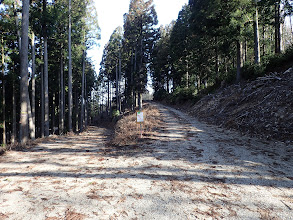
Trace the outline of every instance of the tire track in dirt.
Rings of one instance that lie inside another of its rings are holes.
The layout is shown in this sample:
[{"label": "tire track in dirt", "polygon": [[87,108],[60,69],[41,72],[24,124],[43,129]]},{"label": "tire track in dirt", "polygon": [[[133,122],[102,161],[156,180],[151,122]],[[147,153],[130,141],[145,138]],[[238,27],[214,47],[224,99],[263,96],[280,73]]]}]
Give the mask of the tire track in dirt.
[{"label": "tire track in dirt", "polygon": [[[262,219],[266,218],[287,219],[292,218],[293,199],[292,180],[293,174],[292,147],[277,143],[264,142],[200,123],[193,118],[177,110],[161,105],[155,104],[160,111],[165,124],[163,129],[154,134],[152,144],[137,146],[114,147],[107,144],[107,138],[111,135],[106,129],[90,127],[88,131],[76,136],[53,137],[29,149],[18,152],[9,152],[0,158],[0,219],[146,219]],[[289,159],[283,161],[284,156]]]}]

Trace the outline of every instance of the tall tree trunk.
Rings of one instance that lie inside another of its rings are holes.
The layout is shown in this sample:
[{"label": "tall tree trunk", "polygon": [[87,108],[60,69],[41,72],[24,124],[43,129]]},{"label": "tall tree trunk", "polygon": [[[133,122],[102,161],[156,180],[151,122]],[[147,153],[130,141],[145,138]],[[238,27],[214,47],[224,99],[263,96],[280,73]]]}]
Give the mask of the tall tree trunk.
[{"label": "tall tree trunk", "polygon": [[[126,95],[126,91],[123,93],[125,94],[125,98],[124,103],[125,103],[125,107],[130,105],[128,105],[128,101]],[[124,88],[126,89],[128,84],[128,80],[125,80],[124,83]],[[131,90],[130,92],[130,98],[132,95]],[[128,94],[127,93],[127,95],[128,95]]]},{"label": "tall tree trunk", "polygon": [[120,113],[121,111],[121,102],[120,91],[120,87],[121,73],[121,52],[119,49],[119,71],[118,75],[119,73],[118,78],[118,100],[119,98],[118,105],[118,109]]},{"label": "tall tree trunk", "polygon": [[85,91],[84,93],[85,87],[85,49],[83,52],[82,69],[82,88],[81,101],[81,105],[80,122],[80,132],[83,132],[84,121],[85,109]]},{"label": "tall tree trunk", "polygon": [[76,132],[78,131],[78,112],[79,114],[78,107],[78,93],[76,88],[75,86],[74,93],[74,114],[75,118],[74,116],[73,127],[73,131]]},{"label": "tall tree trunk", "polygon": [[[116,107],[119,112],[119,76],[118,69],[118,65],[116,62]],[[118,62],[119,64],[119,59]]]},{"label": "tall tree trunk", "polygon": [[[133,81],[134,64],[134,59],[133,50],[131,50],[131,59],[130,57],[131,61],[130,74],[130,98],[131,110],[133,110],[133,101],[134,99],[133,94],[134,96],[133,89],[133,83],[134,79]],[[128,87],[129,80],[128,83],[125,80],[125,88],[129,88]]]},{"label": "tall tree trunk", "polygon": [[134,61],[134,70],[132,78],[133,78],[132,80],[133,96],[134,100],[133,101],[134,105],[133,103],[133,110],[135,109],[137,105],[136,98],[136,90],[134,88],[134,83],[135,85],[134,78],[134,77],[137,73],[137,48],[135,48]]},{"label": "tall tree trunk", "polygon": [[135,101],[135,108],[139,105],[138,98],[138,93],[136,92],[134,93]]},{"label": "tall tree trunk", "polygon": [[139,110],[142,110],[142,101],[143,103],[142,93],[138,93],[138,100],[139,104],[138,102]]},{"label": "tall tree trunk", "polygon": [[45,110],[44,127],[44,134],[45,136],[49,136],[49,99],[48,82],[48,61],[47,44],[47,38],[44,38],[44,105]]},{"label": "tall tree trunk", "polygon": [[260,59],[260,50],[259,35],[259,31],[258,14],[258,8],[256,4],[255,14],[254,29],[254,48],[255,58],[255,62],[256,64],[260,64],[261,60]]},{"label": "tall tree trunk", "polygon": [[[101,104],[102,102],[101,107],[101,115],[103,115],[104,109],[103,107],[104,103],[104,97],[105,99],[104,95],[105,97],[104,90],[102,90],[101,94],[102,100]],[[103,84],[103,88],[105,88],[105,81]],[[106,103],[105,104],[106,106]]]},{"label": "tall tree trunk", "polygon": [[29,16],[29,0],[23,0],[22,11],[22,20],[21,41],[20,66],[21,79],[20,86],[20,99],[21,105],[20,124],[21,122],[20,129],[20,139],[22,144],[26,144],[26,143],[28,139],[28,83],[27,85],[28,79],[28,38]]},{"label": "tall tree trunk", "polygon": [[[168,71],[167,69],[166,80],[166,85],[167,93],[170,93],[170,87],[169,82],[170,80]],[[161,85],[160,86],[161,88]]]},{"label": "tall tree trunk", "polygon": [[85,99],[84,97],[85,101],[85,117],[84,115],[85,119],[85,126],[87,129],[88,123],[88,103],[87,88],[86,90],[87,86],[87,80],[86,75],[85,73],[84,82],[84,93]]},{"label": "tall tree trunk", "polygon": [[[270,48],[270,54],[273,54],[276,50],[276,44],[273,45],[273,43],[271,43],[269,50]],[[272,42],[275,40],[275,33],[272,32],[274,31],[269,30],[270,32],[270,42]]]},{"label": "tall tree trunk", "polygon": [[45,106],[44,89],[44,67],[45,66],[41,65],[41,137],[44,137],[45,124],[44,120],[45,116]]},{"label": "tall tree trunk", "polygon": [[6,144],[6,117],[5,104],[6,106],[5,99],[5,70],[4,65],[5,61],[4,46],[4,40],[2,35],[1,46],[2,50],[2,97],[2,107],[3,123],[3,146],[7,145]]},{"label": "tall tree trunk", "polygon": [[242,45],[239,39],[237,42],[237,67],[236,82],[240,82],[241,78],[242,61]]},{"label": "tall tree trunk", "polygon": [[215,63],[215,68],[216,76],[216,80],[219,81],[219,76],[220,78],[219,73],[219,54],[218,43],[218,39],[219,38],[215,37],[215,60],[216,58]]},{"label": "tall tree trunk", "polygon": [[189,65],[188,54],[186,57],[186,61],[185,59],[186,63],[186,88],[189,88]]},{"label": "tall tree trunk", "polygon": [[52,111],[51,120],[52,120],[51,123],[51,130],[53,133],[54,135],[55,133],[55,110],[56,102],[55,104],[56,100],[56,95],[57,94],[53,93],[52,102],[52,108],[51,113]]},{"label": "tall tree trunk", "polygon": [[[34,125],[33,124],[32,114],[30,102],[30,98],[28,94],[27,98],[28,100],[27,99],[28,107],[28,111],[29,127],[30,135],[31,139],[33,139],[34,141],[35,138],[33,130]],[[27,86],[29,87],[29,82],[27,82],[28,85]]]},{"label": "tall tree trunk", "polygon": [[69,58],[68,75],[68,130],[69,132],[72,131],[72,105],[73,101],[72,94],[72,65],[71,48],[71,0],[69,0],[69,21],[68,38],[68,54]]},{"label": "tall tree trunk", "polygon": [[112,89],[113,85],[114,84],[110,83],[110,98],[109,102],[110,100],[109,105],[109,115],[111,118],[112,114]]},{"label": "tall tree trunk", "polygon": [[284,25],[282,22],[280,25],[280,51],[284,51],[285,49],[285,42],[284,31],[285,33],[284,29]]},{"label": "tall tree trunk", "polygon": [[292,15],[290,12],[290,29],[291,37],[291,41],[293,41],[293,32],[292,19]]},{"label": "tall tree trunk", "polygon": [[201,79],[200,75],[197,75],[197,86],[198,94],[200,92],[201,88]]},{"label": "tall tree trunk", "polygon": [[263,40],[262,47],[262,55],[265,56],[266,52],[265,51],[266,49],[265,45],[266,31],[265,25],[263,25],[263,32],[262,36]]},{"label": "tall tree trunk", "polygon": [[60,100],[59,98],[60,104],[59,111],[60,111],[59,128],[59,134],[63,134],[64,130],[64,75],[63,58],[62,49],[61,47],[61,52],[60,69]]},{"label": "tall tree trunk", "polygon": [[108,117],[110,115],[111,103],[111,84],[109,79],[108,82],[108,92],[107,107],[107,111]]},{"label": "tall tree trunk", "polygon": [[13,78],[13,92],[12,96],[13,108],[13,121],[12,132],[12,136],[11,141],[13,145],[16,141],[16,132],[17,134],[16,127],[16,108],[15,93],[15,83]]},{"label": "tall tree trunk", "polygon": [[43,0],[43,10],[44,22],[43,26],[44,48],[44,95],[45,109],[44,134],[45,136],[49,136],[49,100],[48,81],[48,56],[47,37],[47,33],[46,20],[45,22],[46,16],[46,10],[47,0]]},{"label": "tall tree trunk", "polygon": [[[140,54],[139,70],[139,74],[142,74],[142,71],[141,70],[143,66],[143,45],[142,32],[143,28],[141,23],[141,31],[140,36],[141,34],[140,45],[140,52],[139,56]],[[138,99],[138,106],[140,110],[142,110],[142,106],[143,98],[142,94],[143,92],[143,85],[142,78],[139,86]],[[143,76],[139,76],[140,78]]]},{"label": "tall tree trunk", "polygon": [[277,53],[277,54],[281,52],[281,39],[280,22],[280,1],[276,1],[275,6],[275,53]]},{"label": "tall tree trunk", "polygon": [[31,138],[34,139],[35,139],[36,130],[35,125],[35,36],[33,31],[32,33],[32,37],[31,41],[32,47],[32,81],[31,79],[32,85],[32,99],[31,97],[32,105],[32,112],[31,110],[32,116],[32,121],[33,121],[32,125]]},{"label": "tall tree trunk", "polygon": [[[15,91],[15,81],[13,78],[13,126],[12,137],[11,141],[13,145],[16,141],[17,136],[16,115],[16,108]],[[19,54],[21,50],[21,33],[19,27],[18,29],[19,23],[17,13],[16,5],[15,3],[19,4],[19,2],[17,1],[13,3],[14,10],[15,24],[18,40],[18,44]],[[15,70],[13,66],[14,73],[15,75]],[[21,128],[20,129],[21,131]],[[21,140],[21,137],[20,138]]]}]

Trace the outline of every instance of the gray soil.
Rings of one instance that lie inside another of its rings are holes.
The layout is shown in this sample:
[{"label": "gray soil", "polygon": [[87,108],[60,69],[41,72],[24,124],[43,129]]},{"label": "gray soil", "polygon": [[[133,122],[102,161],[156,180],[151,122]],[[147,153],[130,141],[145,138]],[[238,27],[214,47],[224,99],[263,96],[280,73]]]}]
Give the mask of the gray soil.
[{"label": "gray soil", "polygon": [[293,146],[277,142],[270,142],[248,137],[220,128],[201,123],[182,112],[162,105],[157,105],[161,113],[164,124],[163,129],[154,133],[151,143],[138,146],[118,147],[108,146],[107,139],[110,134],[107,129],[91,127],[87,131],[77,136],[52,137],[33,147],[20,151],[11,151],[0,157],[0,219],[42,219],[46,220],[67,219],[189,219],[293,219]]}]

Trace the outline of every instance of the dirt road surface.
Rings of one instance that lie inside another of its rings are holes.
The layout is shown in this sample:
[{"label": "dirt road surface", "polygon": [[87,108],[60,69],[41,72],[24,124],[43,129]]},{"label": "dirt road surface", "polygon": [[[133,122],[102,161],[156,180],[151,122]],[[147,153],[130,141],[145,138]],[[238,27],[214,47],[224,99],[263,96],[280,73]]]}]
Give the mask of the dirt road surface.
[{"label": "dirt road surface", "polygon": [[105,128],[90,127],[86,133],[76,136],[53,137],[29,149],[21,151],[12,151],[0,157],[0,219],[39,220],[51,220],[64,219],[68,220],[95,219],[236,219],[293,219],[293,146],[287,146],[283,143],[262,141],[218,128],[200,123],[195,119],[177,110],[157,104],[165,123],[163,129],[156,133],[151,144],[128,147],[114,147],[106,145],[109,134]]}]

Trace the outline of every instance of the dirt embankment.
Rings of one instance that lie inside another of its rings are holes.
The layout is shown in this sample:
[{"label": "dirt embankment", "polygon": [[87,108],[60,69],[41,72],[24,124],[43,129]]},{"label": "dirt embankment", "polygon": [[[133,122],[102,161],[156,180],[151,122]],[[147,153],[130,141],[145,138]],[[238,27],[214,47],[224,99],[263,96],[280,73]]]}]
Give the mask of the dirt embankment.
[{"label": "dirt embankment", "polygon": [[259,77],[254,81],[241,84],[233,85],[221,90],[214,94],[207,95],[198,102],[189,110],[192,115],[196,115],[199,119],[213,124],[220,125],[226,128],[230,128],[238,130],[242,132],[247,133],[269,139],[291,142],[293,141],[293,67],[282,73],[272,73],[265,77]]}]

